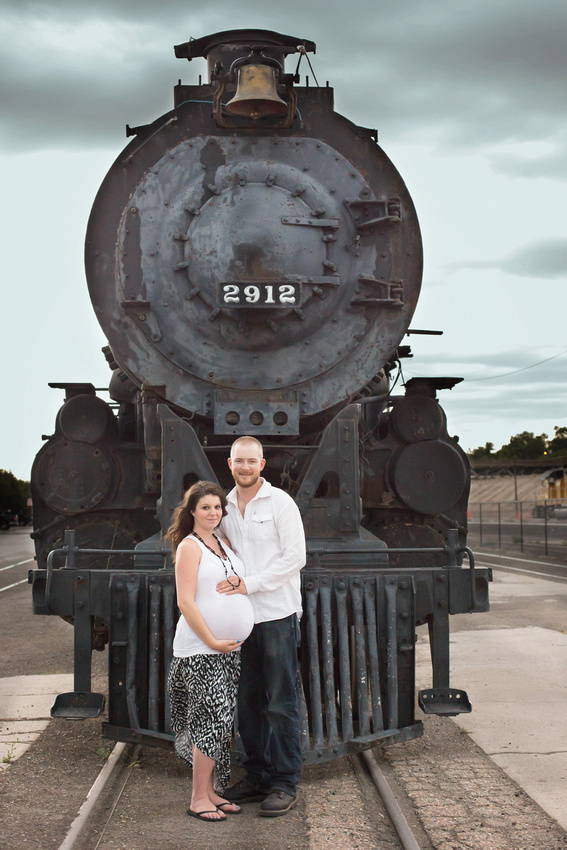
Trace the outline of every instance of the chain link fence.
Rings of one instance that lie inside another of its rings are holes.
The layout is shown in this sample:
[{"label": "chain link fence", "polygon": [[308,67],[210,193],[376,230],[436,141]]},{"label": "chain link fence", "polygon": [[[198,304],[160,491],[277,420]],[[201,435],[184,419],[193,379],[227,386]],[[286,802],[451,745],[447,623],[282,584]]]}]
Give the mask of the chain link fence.
[{"label": "chain link fence", "polygon": [[472,548],[488,547],[520,552],[532,555],[547,555],[559,558],[563,561],[567,558],[567,501],[558,499],[544,500],[469,503],[469,515],[468,524],[469,530],[468,545]]}]

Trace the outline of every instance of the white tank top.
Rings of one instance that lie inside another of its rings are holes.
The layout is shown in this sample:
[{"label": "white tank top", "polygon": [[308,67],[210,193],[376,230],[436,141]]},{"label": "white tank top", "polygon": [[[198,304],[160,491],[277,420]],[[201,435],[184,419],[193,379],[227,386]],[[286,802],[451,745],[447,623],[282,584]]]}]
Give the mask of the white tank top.
[{"label": "white tank top", "polygon": [[[254,617],[252,605],[248,596],[243,594],[227,595],[216,591],[216,585],[226,579],[223,562],[196,538],[187,535],[199,545],[202,554],[198,570],[195,601],[209,629],[216,639],[245,640],[253,629]],[[174,657],[187,657],[200,654],[220,654],[217,650],[211,649],[196,635],[181,614],[178,621],[173,646]],[[242,577],[246,574],[242,562],[227,545],[222,543],[237,574]],[[225,564],[229,576],[233,573],[227,560]]]}]

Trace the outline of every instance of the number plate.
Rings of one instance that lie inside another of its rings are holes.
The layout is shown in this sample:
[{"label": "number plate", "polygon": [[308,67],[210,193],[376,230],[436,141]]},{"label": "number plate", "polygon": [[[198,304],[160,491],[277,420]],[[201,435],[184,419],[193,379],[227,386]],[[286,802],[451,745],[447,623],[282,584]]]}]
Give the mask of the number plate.
[{"label": "number plate", "polygon": [[219,306],[223,307],[240,308],[260,307],[267,308],[287,308],[300,306],[301,300],[301,284],[285,282],[264,282],[251,284],[246,282],[224,282],[219,285]]}]

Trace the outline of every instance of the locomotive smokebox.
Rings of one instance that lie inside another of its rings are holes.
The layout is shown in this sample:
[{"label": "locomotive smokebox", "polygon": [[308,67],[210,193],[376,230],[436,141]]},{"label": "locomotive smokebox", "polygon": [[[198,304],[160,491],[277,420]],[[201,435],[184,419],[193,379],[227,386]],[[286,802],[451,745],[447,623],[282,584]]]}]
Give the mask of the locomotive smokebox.
[{"label": "locomotive smokebox", "polygon": [[[218,34],[177,46],[177,57],[207,57],[212,82],[202,86],[177,86],[175,109],[139,133],[108,173],[95,202],[87,232],[86,267],[91,298],[118,367],[138,388],[151,387],[157,398],[198,420],[212,423],[214,435],[292,436],[309,434],[325,426],[339,410],[371,386],[395,353],[414,313],[421,282],[421,239],[413,203],[399,174],[375,140],[375,135],[333,112],[332,89],[294,86],[295,76],[282,72],[286,54],[315,50],[314,43],[257,29]],[[238,76],[250,68],[268,72],[271,81],[258,93]]]}]

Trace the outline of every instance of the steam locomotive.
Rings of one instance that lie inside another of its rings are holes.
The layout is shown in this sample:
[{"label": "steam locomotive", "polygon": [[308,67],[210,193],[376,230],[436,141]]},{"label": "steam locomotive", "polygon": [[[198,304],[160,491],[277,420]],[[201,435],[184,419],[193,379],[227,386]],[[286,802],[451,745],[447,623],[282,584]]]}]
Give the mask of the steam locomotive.
[{"label": "steam locomotive", "polygon": [[[51,712],[57,716],[98,716],[106,697],[91,691],[91,652],[108,646],[108,718],[103,733],[118,740],[171,739],[165,683],[176,617],[173,571],[163,534],[185,489],[199,479],[217,480],[227,490],[232,484],[226,460],[236,435],[258,436],[265,448],[267,480],[291,493],[303,513],[309,559],[303,574],[304,609],[301,653],[304,760],[312,763],[385,742],[407,740],[423,733],[415,712],[415,625],[428,623],[432,661],[432,686],[418,695],[424,712],[450,714],[471,710],[466,693],[449,685],[449,614],[487,610],[489,571],[476,569],[466,542],[470,466],[456,439],[449,436],[437,392],[454,386],[461,378],[412,379],[396,394],[394,377],[410,348],[401,344],[415,309],[421,284],[422,250],[417,214],[403,180],[377,142],[376,131],[355,125],[333,110],[333,90],[328,85],[299,85],[299,65],[316,47],[312,41],[255,29],[216,33],[174,47],[177,58],[207,60],[207,82],[174,87],[174,108],[149,125],[126,129],[132,140],[110,169],[94,202],[86,238],[86,271],[93,308],[109,343],[103,351],[112,371],[108,404],[89,383],[51,385],[66,392],[53,433],[38,454],[31,474],[37,568],[30,574],[35,613],[59,615],[74,624],[75,691],[59,695]],[[285,71],[285,59],[297,53],[297,69]]]}]

